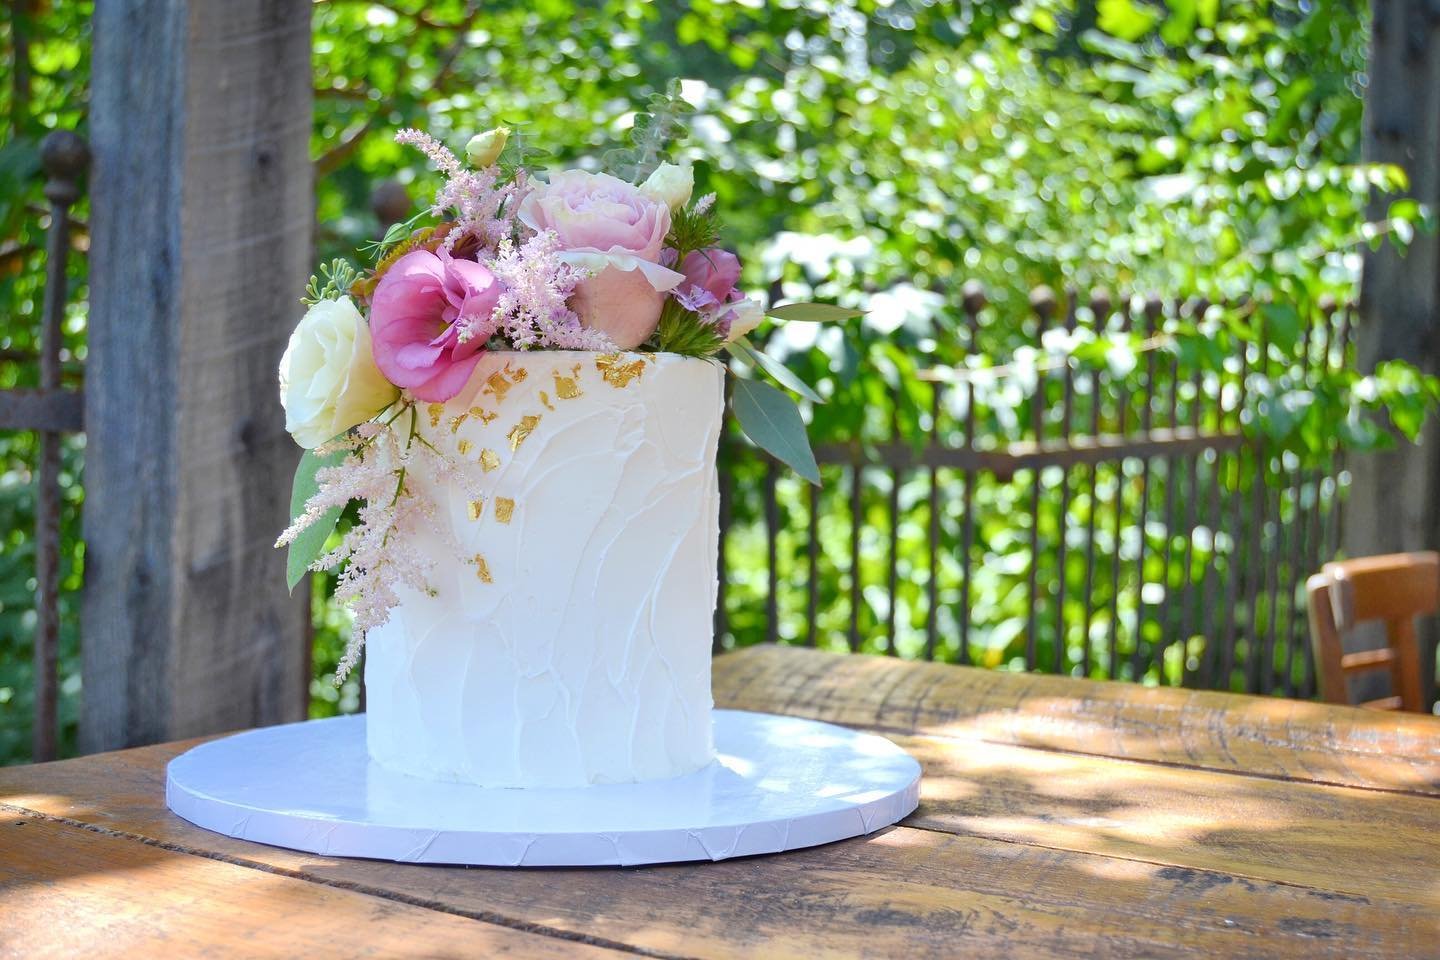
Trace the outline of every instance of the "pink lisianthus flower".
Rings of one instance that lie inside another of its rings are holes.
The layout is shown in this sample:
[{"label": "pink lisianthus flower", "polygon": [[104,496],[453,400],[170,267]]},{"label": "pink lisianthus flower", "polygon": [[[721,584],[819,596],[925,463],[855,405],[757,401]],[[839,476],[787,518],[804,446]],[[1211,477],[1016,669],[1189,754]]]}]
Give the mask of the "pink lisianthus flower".
[{"label": "pink lisianthus flower", "polygon": [[735,315],[730,305],[745,298],[737,286],[742,266],[734,253],[713,247],[690,253],[680,266],[684,279],[675,289],[675,295],[684,307],[697,313],[714,325],[723,337],[727,336]]},{"label": "pink lisianthus flower", "polygon": [[739,295],[736,289],[742,266],[734,253],[715,247],[693,252],[686,257],[680,268],[684,278],[681,285],[699,287],[711,295],[716,303],[723,304]]},{"label": "pink lisianthus flower", "polygon": [[370,322],[375,362],[387,379],[425,402],[446,402],[463,389],[496,327],[495,308],[504,290],[490,270],[477,262],[453,258],[443,249],[436,253],[418,249],[398,259],[379,281],[372,300]]},{"label": "pink lisianthus flower", "polygon": [[533,189],[520,204],[516,218],[536,232],[552,231],[558,240],[560,260],[590,275],[576,285],[570,302],[584,327],[604,332],[620,349],[630,349],[644,342],[656,329],[665,294],[683,280],[682,274],[661,265],[662,247],[671,225],[669,206],[663,201],[651,198],[635,186],[610,175],[572,170],[553,174],[549,183]]}]

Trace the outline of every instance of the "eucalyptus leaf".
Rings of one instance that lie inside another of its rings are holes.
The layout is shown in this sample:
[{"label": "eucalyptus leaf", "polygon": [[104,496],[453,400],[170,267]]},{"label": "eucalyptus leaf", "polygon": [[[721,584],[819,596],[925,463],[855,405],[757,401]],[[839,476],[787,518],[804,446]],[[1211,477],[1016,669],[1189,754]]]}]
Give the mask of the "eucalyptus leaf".
[{"label": "eucalyptus leaf", "polygon": [[789,395],[767,383],[737,377],[734,382],[733,409],[740,424],[747,436],[759,446],[789,466],[809,482],[818,486],[820,482],[819,471],[796,403]]},{"label": "eucalyptus leaf", "polygon": [[863,311],[831,304],[803,302],[795,302],[778,305],[767,310],[767,315],[773,318],[788,321],[829,322],[838,322],[861,315]]},{"label": "eucalyptus leaf", "polygon": [[[328,510],[315,522],[301,532],[289,546],[287,557],[287,585],[292,592],[316,558],[320,556],[330,535],[334,530],[344,508],[337,506]],[[305,451],[297,467],[293,482],[290,506],[290,514],[292,521],[304,512],[306,502],[318,491],[317,473],[321,469],[341,464],[349,451],[340,449],[318,457],[312,449]]]},{"label": "eucalyptus leaf", "polygon": [[781,363],[758,350],[743,336],[728,344],[729,350],[740,359],[764,370],[783,386],[815,403],[820,404],[825,402],[812,388]]}]

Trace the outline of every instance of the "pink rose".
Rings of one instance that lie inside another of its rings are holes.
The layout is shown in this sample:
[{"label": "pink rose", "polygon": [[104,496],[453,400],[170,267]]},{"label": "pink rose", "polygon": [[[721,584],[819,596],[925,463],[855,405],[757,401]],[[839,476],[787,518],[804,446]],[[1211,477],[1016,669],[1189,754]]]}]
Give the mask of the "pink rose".
[{"label": "pink rose", "polygon": [[670,227],[670,210],[664,202],[643,195],[637,187],[609,175],[573,170],[553,174],[549,183],[532,190],[519,205],[518,220],[535,231],[553,231],[558,238],[563,262],[590,272],[591,276],[577,284],[570,302],[584,326],[602,331],[622,349],[631,349],[650,337],[657,325],[665,293],[682,281],[683,275],[660,264],[662,246]]},{"label": "pink rose", "polygon": [[375,362],[388,380],[425,402],[444,402],[459,393],[468,380],[497,324],[493,312],[504,289],[488,269],[476,262],[452,258],[448,252],[417,250],[398,259],[379,281],[372,300],[370,324]]}]

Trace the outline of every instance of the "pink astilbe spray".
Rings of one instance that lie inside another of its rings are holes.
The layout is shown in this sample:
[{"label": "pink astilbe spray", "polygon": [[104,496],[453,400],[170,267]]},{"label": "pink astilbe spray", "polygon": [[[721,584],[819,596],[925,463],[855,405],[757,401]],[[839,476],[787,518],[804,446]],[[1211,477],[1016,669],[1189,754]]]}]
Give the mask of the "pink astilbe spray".
[{"label": "pink astilbe spray", "polygon": [[489,266],[506,288],[495,308],[503,332],[518,350],[541,348],[598,351],[615,350],[614,342],[602,331],[583,327],[578,316],[567,304],[576,284],[588,277],[586,272],[561,261],[558,238],[552,231],[542,231],[518,246],[508,239],[501,241]]},{"label": "pink astilbe spray", "polygon": [[529,188],[524,170],[518,172],[507,182],[497,185],[497,171],[493,166],[479,171],[467,168],[451,150],[432,136],[416,129],[403,129],[395,137],[397,143],[414,147],[424,154],[447,179],[437,192],[431,207],[432,213],[442,218],[453,212],[455,226],[445,238],[444,245],[450,251],[461,238],[474,237],[479,241],[481,259],[493,253],[497,245],[513,232],[515,214],[520,200]]},{"label": "pink astilbe spray", "polygon": [[458,176],[466,172],[465,166],[451,150],[433,136],[414,128],[406,128],[397,132],[394,139],[396,143],[413,147],[423,153],[447,179]]},{"label": "pink astilbe spray", "polygon": [[358,662],[367,632],[384,624],[401,599],[397,590],[402,588],[425,594],[433,591],[430,585],[437,558],[414,547],[414,532],[422,529],[437,536],[458,563],[462,553],[447,524],[441,522],[434,502],[413,493],[408,477],[424,476],[442,484],[453,482],[477,496],[479,485],[475,469],[439,451],[416,432],[416,409],[412,406],[399,411],[388,423],[364,423],[352,437],[326,447],[352,450],[342,464],[317,471],[317,492],[307,501],[305,510],[280,537],[277,546],[287,545],[331,508],[361,500],[358,520],[343,536],[337,548],[317,558],[309,569],[323,571],[341,567],[334,597],[351,608],[354,618],[351,636],[336,672],[336,684],[342,683]]}]

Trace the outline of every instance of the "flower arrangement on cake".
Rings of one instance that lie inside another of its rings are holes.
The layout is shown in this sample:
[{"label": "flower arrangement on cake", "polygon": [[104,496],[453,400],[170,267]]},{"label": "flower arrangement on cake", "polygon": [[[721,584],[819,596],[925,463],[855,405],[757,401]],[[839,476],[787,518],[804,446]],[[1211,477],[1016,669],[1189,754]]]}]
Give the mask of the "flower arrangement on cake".
[{"label": "flower arrangement on cake", "polygon": [[[343,680],[368,642],[369,748],[374,760],[415,775],[505,786],[570,785],[676,776],[711,759],[709,661],[716,580],[718,493],[715,471],[728,353],[751,373],[732,388],[736,419],[751,439],[815,483],[819,476],[795,399],[760,376],[818,403],[813,391],[745,339],[764,317],[822,321],[854,314],[823,303],[763,306],[740,290],[740,259],[722,246],[714,193],[694,199],[694,171],[664,159],[686,105],[662,95],[637,120],[631,149],[606,153],[600,170],[536,171],[541,156],[514,130],[500,126],[472,138],[461,158],[423,131],[403,130],[395,139],[418,149],[444,177],[431,205],[365,250],[363,268],[341,259],[326,265],[307,289],[307,307],[280,364],[287,428],[306,451],[296,475],[291,524],[276,544],[288,547],[291,588],[307,570],[339,569],[336,596],[354,611],[352,638],[336,677]],[[342,512],[353,502],[352,523],[332,542]]]}]

